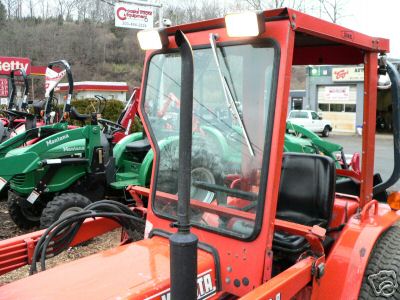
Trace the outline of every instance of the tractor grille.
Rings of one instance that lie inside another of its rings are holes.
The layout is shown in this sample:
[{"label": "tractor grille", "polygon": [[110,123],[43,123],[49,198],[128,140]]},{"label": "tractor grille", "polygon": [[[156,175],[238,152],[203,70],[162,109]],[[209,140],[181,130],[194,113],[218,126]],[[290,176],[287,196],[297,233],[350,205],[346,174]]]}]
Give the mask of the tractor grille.
[{"label": "tractor grille", "polygon": [[26,180],[26,174],[17,174],[19,175],[15,175],[10,181],[11,185],[16,186],[23,186]]}]

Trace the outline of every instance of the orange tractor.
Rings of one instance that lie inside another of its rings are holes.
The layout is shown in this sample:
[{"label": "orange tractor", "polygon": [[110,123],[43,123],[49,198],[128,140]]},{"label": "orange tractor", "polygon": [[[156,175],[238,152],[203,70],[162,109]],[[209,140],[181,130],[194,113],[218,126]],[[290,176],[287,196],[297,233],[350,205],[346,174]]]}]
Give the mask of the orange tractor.
[{"label": "orange tractor", "polygon": [[[224,18],[137,33],[141,47],[147,50],[144,67],[139,110],[149,142],[155,154],[150,189],[132,186],[127,189],[136,203],[135,210],[146,218],[144,239],[41,272],[27,278],[0,287],[0,299],[234,299],[240,297],[246,299],[400,299],[400,227],[396,224],[400,218],[400,194],[392,193],[384,203],[374,200],[375,196],[387,190],[400,177],[399,124],[399,73],[384,57],[389,50],[388,40],[368,36],[289,9],[278,9],[259,13],[248,12],[228,15]],[[364,113],[361,172],[348,169],[336,169],[333,159],[321,155],[283,153],[292,65],[364,64]],[[58,221],[39,239],[43,231],[0,242],[0,269],[3,262],[3,273],[26,263],[36,264],[39,258],[44,268],[46,254],[57,253],[59,241],[63,239],[72,245],[116,227],[115,221],[126,212],[121,208],[100,215],[114,220],[101,218],[80,223],[78,227],[60,228],[61,224],[77,224],[80,216],[92,213],[84,211]],[[393,175],[385,182],[373,186],[375,131],[378,76],[386,74],[391,78],[395,158]],[[222,145],[207,138],[206,127],[216,128],[225,136],[239,145],[240,162],[234,166],[221,162]],[[73,239],[56,238],[57,233],[74,232]],[[359,190],[358,196],[342,192],[351,185]],[[136,145],[135,151],[141,151],[141,145]]]}]

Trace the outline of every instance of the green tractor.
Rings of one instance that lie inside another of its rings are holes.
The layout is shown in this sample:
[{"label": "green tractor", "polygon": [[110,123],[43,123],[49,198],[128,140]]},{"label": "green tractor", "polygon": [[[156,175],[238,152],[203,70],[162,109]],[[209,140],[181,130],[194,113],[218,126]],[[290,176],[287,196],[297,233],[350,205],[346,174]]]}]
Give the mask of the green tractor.
[{"label": "green tractor", "polygon": [[[122,139],[114,145],[113,138],[116,132],[126,131],[126,128],[117,123],[97,118],[97,114],[82,115],[71,107],[71,118],[82,122],[91,119],[91,124],[83,127],[59,132],[45,138],[31,146],[17,149],[8,152],[5,158],[0,161],[1,167],[0,176],[10,184],[8,199],[8,206],[11,217],[20,228],[29,228],[35,226],[47,227],[56,220],[79,210],[92,202],[106,198],[122,200],[128,203],[133,200],[125,198],[125,188],[130,185],[149,186],[154,155],[147,139],[141,132],[131,134]],[[194,150],[194,154],[197,158],[193,164],[192,175],[194,179],[214,183],[222,179],[224,174],[232,173],[239,165],[242,145],[236,143],[241,134],[239,127],[229,133],[223,131],[225,120],[220,124],[200,124],[194,133],[194,138],[202,141],[203,147]],[[169,169],[171,164],[173,170],[178,170],[177,143],[178,139],[177,132],[172,120],[166,116],[154,116],[164,135],[160,144],[164,165],[159,166],[160,170],[159,186],[161,190],[177,193],[177,178],[168,171],[162,177],[163,169]],[[322,150],[310,140],[287,134],[286,141],[287,151],[314,153],[318,153]],[[206,202],[214,197],[208,190],[193,187],[192,192],[199,198]],[[133,102],[128,111],[131,116],[135,114],[137,109],[137,101]],[[222,159],[206,159],[210,152],[218,153]]]},{"label": "green tractor", "polygon": [[[52,134],[31,145],[7,151],[4,157],[0,158],[0,176],[2,183],[0,189],[9,184],[8,199],[8,208],[12,219],[21,228],[28,228],[39,225],[45,227],[58,218],[75,211],[89,203],[88,199],[97,200],[123,194],[123,190],[126,186],[126,179],[131,177],[132,171],[136,171],[137,161],[144,167],[146,161],[136,153],[138,148],[132,150],[127,145],[137,140],[144,140],[141,132],[121,138],[129,133],[130,129],[120,123],[130,124],[127,119],[136,114],[132,112],[137,110],[136,95],[128,103],[127,108],[121,114],[119,121],[115,122],[104,119],[98,118],[98,112],[87,115],[81,114],[73,107],[69,109],[71,119],[83,122],[91,121],[89,125],[67,130],[67,123],[61,122],[57,126],[64,126],[64,130]],[[113,147],[116,139],[120,141]],[[139,173],[137,178],[142,178]]]}]

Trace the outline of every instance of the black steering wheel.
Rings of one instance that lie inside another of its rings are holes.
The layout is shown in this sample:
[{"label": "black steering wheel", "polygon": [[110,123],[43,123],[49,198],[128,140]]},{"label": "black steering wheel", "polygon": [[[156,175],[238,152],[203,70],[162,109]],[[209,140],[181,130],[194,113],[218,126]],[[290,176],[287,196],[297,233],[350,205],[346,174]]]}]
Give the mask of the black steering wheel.
[{"label": "black steering wheel", "polygon": [[126,130],[126,128],[119,124],[115,122],[108,120],[100,118],[97,121],[107,129],[105,130],[110,130],[111,132],[124,131]]},{"label": "black steering wheel", "polygon": [[1,112],[3,112],[8,115],[14,117],[33,117],[33,115],[29,113],[24,111],[8,110],[4,110]]}]

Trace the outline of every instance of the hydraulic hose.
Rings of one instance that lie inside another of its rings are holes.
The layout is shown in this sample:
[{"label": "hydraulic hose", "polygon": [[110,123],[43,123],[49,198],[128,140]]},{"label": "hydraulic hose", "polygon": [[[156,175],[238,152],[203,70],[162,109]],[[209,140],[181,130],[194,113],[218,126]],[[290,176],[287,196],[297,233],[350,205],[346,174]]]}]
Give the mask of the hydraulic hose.
[{"label": "hydraulic hose", "polygon": [[37,263],[40,262],[41,268],[42,271],[46,269],[46,259],[59,254],[67,249],[75,237],[84,221],[88,218],[93,218],[100,217],[109,218],[119,223],[133,239],[133,232],[137,230],[140,223],[140,231],[144,230],[142,224],[144,224],[144,220],[136,215],[136,213],[131,210],[126,206],[118,202],[109,200],[103,200],[91,204],[84,208],[84,210],[70,215],[53,223],[44,233],[39,240],[35,248],[29,273],[31,275],[37,273]]},{"label": "hydraulic hose", "polygon": [[377,185],[373,189],[373,194],[374,196],[384,191],[396,183],[400,177],[400,113],[400,77],[399,73],[396,68],[392,63],[388,61],[387,64],[387,72],[389,76],[391,83],[392,100],[393,126],[393,132],[394,154],[394,166],[393,171],[391,175],[388,180]]}]

